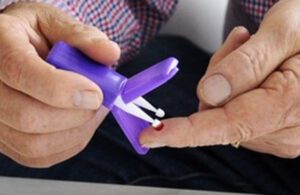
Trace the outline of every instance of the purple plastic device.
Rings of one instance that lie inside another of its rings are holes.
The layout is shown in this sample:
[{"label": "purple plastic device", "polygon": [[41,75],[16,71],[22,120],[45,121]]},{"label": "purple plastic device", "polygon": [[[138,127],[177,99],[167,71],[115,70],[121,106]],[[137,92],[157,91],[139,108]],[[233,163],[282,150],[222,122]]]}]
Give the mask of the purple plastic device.
[{"label": "purple plastic device", "polygon": [[160,118],[164,115],[162,110],[154,108],[150,103],[145,100],[142,96],[163,84],[173,77],[178,71],[178,60],[172,57],[160,62],[141,72],[135,75],[129,79],[118,73],[116,71],[89,58],[77,49],[63,42],[58,42],[53,46],[46,60],[57,68],[78,73],[88,78],[100,86],[104,95],[103,105],[110,110],[137,153],[142,154],[146,154],[149,149],[141,146],[139,142],[139,135],[141,131],[152,123],[152,125],[160,121],[153,119],[140,109],[139,106],[153,111],[158,111],[157,116],[161,115]]}]

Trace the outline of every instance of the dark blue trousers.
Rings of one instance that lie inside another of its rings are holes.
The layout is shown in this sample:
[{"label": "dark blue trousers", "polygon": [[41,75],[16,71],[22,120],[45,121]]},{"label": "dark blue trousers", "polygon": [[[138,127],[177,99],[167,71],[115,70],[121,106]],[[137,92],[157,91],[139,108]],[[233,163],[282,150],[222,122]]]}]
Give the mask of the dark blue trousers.
[{"label": "dark blue trousers", "polygon": [[[139,156],[134,152],[111,115],[110,115],[101,126],[85,150],[75,157],[65,162],[47,169],[31,169],[19,165],[4,156],[0,155],[0,176],[11,176],[65,180],[111,183],[168,187],[177,188],[243,192],[275,194],[300,194],[300,159],[291,160],[278,158],[268,155],[252,152],[242,148],[236,149],[229,146],[225,146],[179,149],[164,148],[151,150],[146,156]],[[156,105],[165,109],[168,117],[185,116],[197,111],[198,101],[195,92],[198,81],[205,72],[210,56],[185,39],[174,37],[159,37],[147,46],[137,58],[120,68],[121,73],[130,76],[167,57],[174,56],[180,60],[180,73],[167,84],[145,97]]]}]

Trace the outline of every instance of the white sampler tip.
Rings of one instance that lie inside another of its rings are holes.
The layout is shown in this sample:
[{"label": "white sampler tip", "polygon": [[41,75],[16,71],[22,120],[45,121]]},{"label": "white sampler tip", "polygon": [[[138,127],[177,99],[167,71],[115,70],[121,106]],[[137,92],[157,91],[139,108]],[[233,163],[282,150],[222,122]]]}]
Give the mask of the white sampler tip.
[{"label": "white sampler tip", "polygon": [[133,103],[141,107],[151,111],[154,112],[157,117],[161,118],[165,116],[165,114],[164,110],[163,110],[160,108],[157,109],[152,105],[145,99],[142,97],[137,98],[136,101],[135,99]]},{"label": "white sampler tip", "polygon": [[164,109],[163,111],[161,108],[158,108],[156,111],[155,115],[160,118],[163,118],[165,115]]},{"label": "white sampler tip", "polygon": [[161,121],[157,120],[159,119],[154,119],[154,121],[152,123],[152,127],[156,128],[160,126],[161,126]]},{"label": "white sampler tip", "polygon": [[140,97],[133,102],[130,102],[126,104],[122,99],[121,96],[118,96],[114,102],[115,106],[128,113],[139,118],[152,124],[153,127],[158,130],[162,129],[163,125],[164,126],[162,122],[157,119],[153,119],[139,107],[138,106],[148,109],[154,112],[155,112],[156,116],[161,118],[164,117],[165,113],[162,109],[156,109],[148,102],[144,99]]}]

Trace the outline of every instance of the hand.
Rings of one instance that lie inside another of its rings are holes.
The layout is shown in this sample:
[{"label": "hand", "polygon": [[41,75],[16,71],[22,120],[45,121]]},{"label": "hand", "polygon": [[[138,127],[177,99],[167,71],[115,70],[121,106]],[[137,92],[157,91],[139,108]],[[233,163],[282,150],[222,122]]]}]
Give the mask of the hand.
[{"label": "hand", "polygon": [[224,51],[212,60],[206,74],[201,80],[198,86],[197,93],[204,107],[216,106],[220,106],[241,94],[257,87],[278,67],[286,60],[300,52],[300,24],[298,19],[300,15],[300,0],[283,0],[274,5],[269,11],[262,22],[257,33],[256,33],[250,37],[245,36],[246,42],[231,53]]},{"label": "hand", "polygon": [[[174,147],[222,145],[238,142],[243,146],[253,150],[287,158],[294,158],[300,155],[300,106],[299,102],[300,82],[299,55],[295,55],[299,50],[299,37],[297,22],[297,17],[299,8],[298,1],[282,1],[272,8],[266,17],[257,33],[251,37],[245,29],[235,29],[228,38],[223,47],[216,53],[211,61],[206,75],[201,81],[198,87],[198,97],[205,103],[201,105],[202,112],[195,113],[188,117],[175,118],[164,121],[165,127],[162,131],[158,132],[150,128],[143,132],[140,141],[144,146],[155,147],[170,146]],[[211,76],[217,76],[214,80]]]},{"label": "hand", "polygon": [[188,117],[184,117],[169,119],[162,122],[165,123],[163,131],[156,131],[150,127],[141,134],[140,142],[144,145],[153,148],[165,146],[178,147],[187,147],[219,145],[224,145],[237,142],[241,142],[242,146],[260,152],[267,153],[286,158],[294,158],[299,156],[300,152],[300,70],[299,61],[300,63],[300,55],[297,55],[284,63],[258,88],[240,95],[226,104],[222,107],[209,109],[201,112],[195,113]]},{"label": "hand", "polygon": [[87,144],[98,126],[108,112],[105,108],[101,106],[103,95],[98,86],[83,76],[73,73],[56,69],[44,60],[52,44],[58,41],[62,40],[79,49],[94,60],[110,65],[116,62],[120,55],[120,50],[117,44],[109,40],[104,33],[93,27],[85,25],[71,18],[64,13],[48,5],[35,3],[18,3],[9,7],[0,14],[0,130],[0,151],[4,154],[21,164],[32,167],[47,167],[63,161],[80,152]]}]

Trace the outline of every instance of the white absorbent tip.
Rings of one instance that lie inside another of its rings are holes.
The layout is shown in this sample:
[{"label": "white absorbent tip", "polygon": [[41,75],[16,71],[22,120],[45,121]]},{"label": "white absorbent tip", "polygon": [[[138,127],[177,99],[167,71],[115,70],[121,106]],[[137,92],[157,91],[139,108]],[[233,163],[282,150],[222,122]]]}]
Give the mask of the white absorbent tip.
[{"label": "white absorbent tip", "polygon": [[161,108],[158,108],[156,111],[155,115],[160,118],[163,118],[165,115],[164,109],[163,111]]},{"label": "white absorbent tip", "polygon": [[162,118],[166,115],[165,114],[164,110],[163,110],[160,108],[156,109],[158,108],[156,108],[152,105],[145,99],[142,97],[137,98],[136,101],[135,99],[133,103],[143,108],[151,111],[154,112],[157,117]]},{"label": "white absorbent tip", "polygon": [[156,128],[160,126],[161,126],[162,123],[160,123],[162,122],[157,119],[153,119],[155,120],[152,122],[152,127]]}]

